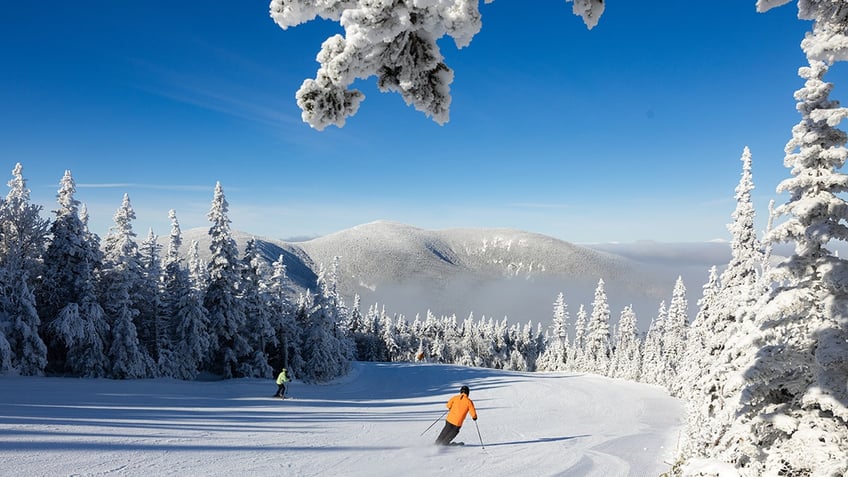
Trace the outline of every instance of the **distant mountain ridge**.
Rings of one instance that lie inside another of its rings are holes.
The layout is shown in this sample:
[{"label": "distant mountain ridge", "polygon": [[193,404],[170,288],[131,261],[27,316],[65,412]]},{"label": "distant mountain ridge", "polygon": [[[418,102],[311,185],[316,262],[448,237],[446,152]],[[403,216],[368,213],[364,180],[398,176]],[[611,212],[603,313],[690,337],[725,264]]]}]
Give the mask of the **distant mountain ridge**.
[{"label": "distant mountain ridge", "polygon": [[[300,289],[314,289],[317,272],[322,264],[328,268],[339,255],[339,289],[350,307],[354,295],[360,295],[363,314],[370,305],[378,304],[391,314],[402,313],[411,321],[418,314],[423,317],[429,309],[437,315],[456,314],[460,320],[472,313],[500,320],[507,316],[511,322],[549,323],[552,314],[552,304],[558,293],[564,292],[572,322],[581,303],[590,314],[598,279],[604,279],[612,322],[616,323],[622,307],[632,304],[644,330],[663,299],[668,303],[676,276],[691,273],[692,264],[682,265],[688,270],[676,269],[677,263],[654,263],[571,243],[544,235],[510,229],[485,229],[463,228],[432,231],[394,222],[376,221],[303,242],[292,242],[256,237],[258,245],[269,262],[283,255],[289,276]],[[692,305],[699,297],[702,284],[706,281],[708,267],[696,264],[697,282],[686,283]],[[194,229],[184,233],[184,243],[197,239],[201,256],[209,256],[207,229]],[[232,232],[241,252],[252,235],[242,232]],[[727,263],[726,257],[715,265]],[[728,250],[726,243],[718,250]]]}]

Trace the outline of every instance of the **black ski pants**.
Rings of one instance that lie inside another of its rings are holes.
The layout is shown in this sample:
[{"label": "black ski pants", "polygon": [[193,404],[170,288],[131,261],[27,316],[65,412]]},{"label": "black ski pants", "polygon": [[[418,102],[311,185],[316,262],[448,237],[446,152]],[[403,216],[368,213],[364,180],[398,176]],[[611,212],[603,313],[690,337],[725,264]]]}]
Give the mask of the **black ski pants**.
[{"label": "black ski pants", "polygon": [[457,426],[449,422],[445,421],[445,425],[435,442],[436,445],[449,445],[453,439],[457,436],[460,430],[460,426]]},{"label": "black ski pants", "polygon": [[278,385],[278,392],[277,390],[276,396],[282,397],[285,393],[285,383],[282,383]]}]

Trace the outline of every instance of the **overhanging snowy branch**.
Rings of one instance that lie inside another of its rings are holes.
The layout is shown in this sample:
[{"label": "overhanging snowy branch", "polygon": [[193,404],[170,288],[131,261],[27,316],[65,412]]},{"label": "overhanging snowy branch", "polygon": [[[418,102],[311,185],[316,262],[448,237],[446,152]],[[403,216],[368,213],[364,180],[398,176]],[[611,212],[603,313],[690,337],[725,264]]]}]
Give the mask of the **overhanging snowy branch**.
[{"label": "overhanging snowy branch", "polygon": [[[355,114],[364,96],[360,91],[349,89],[355,80],[377,76],[379,90],[399,92],[406,102],[441,124],[448,122],[451,99],[450,86],[453,80],[453,71],[445,64],[436,41],[446,35],[453,39],[458,48],[466,47],[482,26],[478,0],[271,0],[270,15],[281,28],[285,29],[319,18],[340,22],[346,34],[333,36],[324,42],[317,58],[320,65],[315,79],[306,79],[296,95],[304,121],[320,131],[330,124],[342,127],[347,118]],[[604,10],[604,0],[572,0],[574,13],[582,17],[588,28],[594,27]]]},{"label": "overhanging snowy branch", "polygon": [[[349,89],[355,80],[376,76],[380,90],[400,93],[406,102],[442,125],[449,120],[450,94],[453,72],[445,63],[436,42],[446,35],[452,37],[458,48],[466,47],[481,28],[480,0],[270,0],[270,16],[283,30],[319,18],[340,22],[345,35],[337,35],[325,41],[317,58],[320,65],[315,78],[304,81],[296,96],[304,121],[320,131],[331,124],[342,127],[347,118],[355,114],[364,96],[360,91]],[[848,7],[843,1],[825,0],[798,0],[799,18],[816,21],[816,42],[809,37],[801,44],[809,57],[830,63],[848,60]],[[589,30],[596,26],[605,8],[605,0],[565,0],[573,4],[573,14],[580,16]],[[760,13],[789,3],[793,0],[757,0],[756,7]]]}]

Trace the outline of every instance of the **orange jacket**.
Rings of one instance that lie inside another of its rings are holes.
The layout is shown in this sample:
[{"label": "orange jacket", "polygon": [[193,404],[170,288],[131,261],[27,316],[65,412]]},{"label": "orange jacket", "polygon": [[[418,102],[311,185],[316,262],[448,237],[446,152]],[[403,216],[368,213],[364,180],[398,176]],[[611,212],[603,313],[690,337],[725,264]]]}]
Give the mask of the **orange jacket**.
[{"label": "orange jacket", "polygon": [[450,399],[446,405],[449,411],[446,421],[460,428],[469,411],[473,419],[478,418],[474,404],[466,394],[458,394]]}]

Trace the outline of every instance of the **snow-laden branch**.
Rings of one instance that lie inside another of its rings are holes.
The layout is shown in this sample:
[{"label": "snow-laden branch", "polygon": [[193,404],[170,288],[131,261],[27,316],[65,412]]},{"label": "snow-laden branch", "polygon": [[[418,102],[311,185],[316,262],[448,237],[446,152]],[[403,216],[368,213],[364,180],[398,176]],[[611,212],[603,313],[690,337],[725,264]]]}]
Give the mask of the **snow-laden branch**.
[{"label": "snow-laden branch", "polygon": [[[344,35],[333,36],[324,42],[317,57],[320,66],[314,79],[305,80],[296,94],[303,120],[319,131],[332,124],[342,128],[347,118],[355,114],[364,96],[360,91],[349,89],[354,80],[376,76],[379,90],[399,93],[406,102],[441,125],[449,121],[450,85],[453,80],[453,71],[447,66],[436,42],[445,35],[451,37],[459,49],[468,46],[482,26],[478,0],[271,0],[270,15],[281,28],[285,29],[319,18],[338,21],[344,29]],[[574,13],[582,17],[588,28],[595,27],[604,9],[604,0],[572,0]]]},{"label": "snow-laden branch", "polygon": [[[303,120],[319,131],[332,124],[342,128],[347,118],[355,114],[365,95],[350,87],[355,80],[376,76],[380,91],[399,92],[406,102],[441,125],[449,121],[450,89],[454,72],[446,65],[436,42],[444,36],[452,37],[458,48],[467,47],[481,28],[480,0],[271,0],[269,9],[271,17],[283,30],[319,18],[340,22],[345,34],[333,36],[324,42],[317,57],[320,66],[314,79],[305,80],[296,94]],[[848,7],[844,1],[826,0],[798,0],[798,18],[815,21],[814,30],[801,44],[808,57],[830,63],[848,60]],[[589,30],[596,26],[605,9],[605,0],[565,0],[572,3],[574,14],[580,16]],[[756,7],[761,13],[786,4],[793,0],[757,0]]]}]

